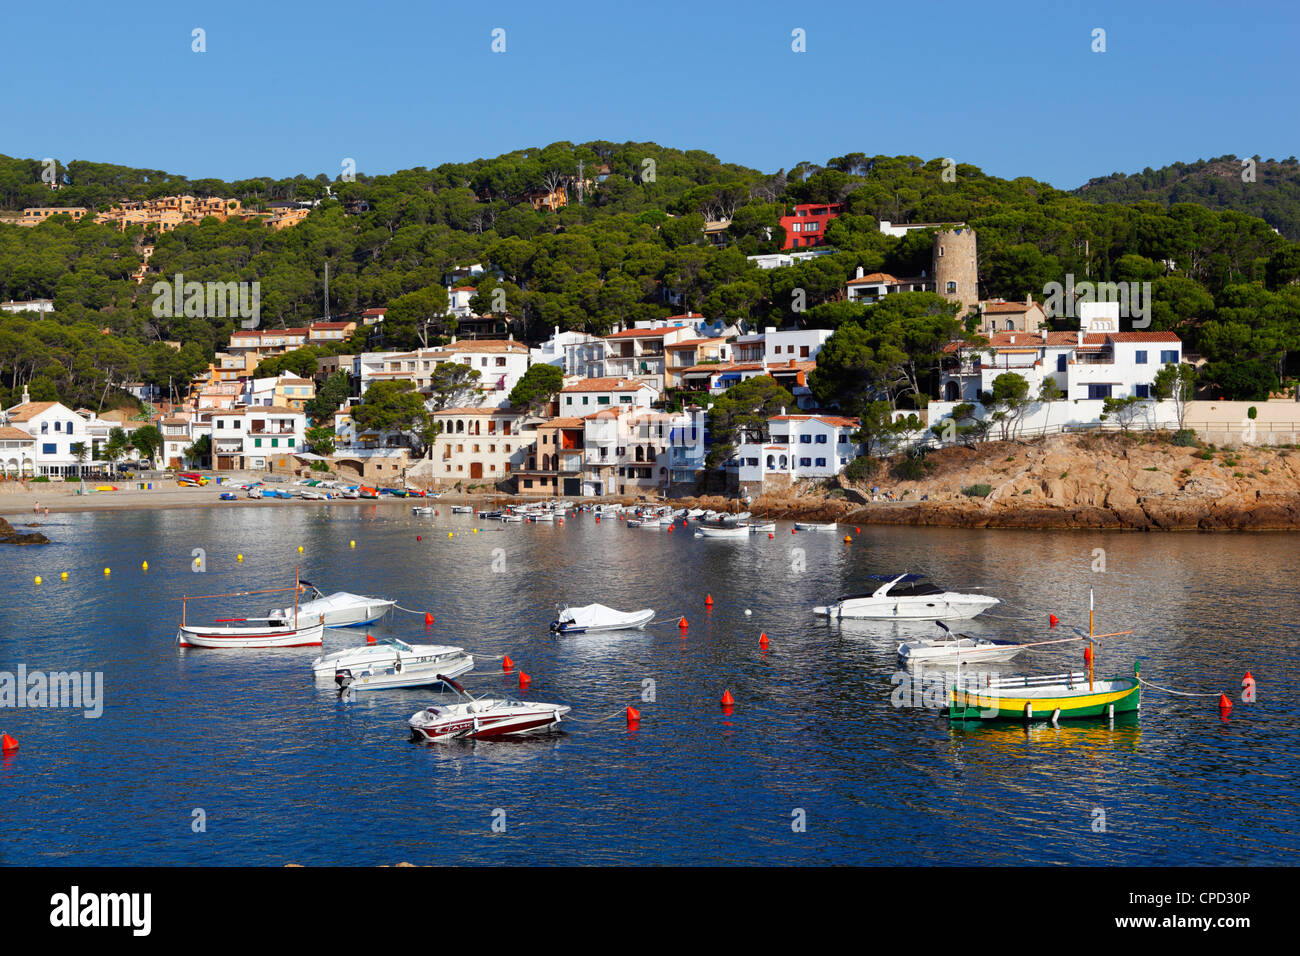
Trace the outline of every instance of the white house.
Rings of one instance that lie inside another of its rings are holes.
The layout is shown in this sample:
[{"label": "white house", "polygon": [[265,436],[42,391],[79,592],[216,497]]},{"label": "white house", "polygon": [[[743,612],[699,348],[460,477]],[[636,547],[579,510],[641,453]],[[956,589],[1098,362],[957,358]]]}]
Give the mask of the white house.
[{"label": "white house", "polygon": [[523,411],[506,408],[464,407],[444,409],[431,414],[433,418],[443,429],[432,444],[428,456],[431,469],[427,472],[438,485],[453,485],[458,482],[481,481],[495,482],[508,477],[525,466],[536,439],[535,424],[528,422]]},{"label": "white house", "polygon": [[770,440],[764,443],[750,442],[739,445],[735,456],[738,466],[738,479],[742,492],[756,494],[784,487],[804,479],[833,477],[861,453],[861,448],[852,438],[859,426],[858,419],[824,415],[783,415],[768,419]]},{"label": "white house", "polygon": [[662,391],[665,383],[666,346],[699,338],[693,324],[683,324],[629,329],[605,336],[606,350],[601,375],[640,379],[652,385],[658,391]]},{"label": "white house", "polygon": [[1148,399],[1155,377],[1165,364],[1182,362],[1182,344],[1175,332],[1117,331],[1119,303],[1084,303],[1080,313],[1083,326],[1077,331],[1055,332],[1043,328],[1033,332],[999,332],[988,336],[988,346],[976,351],[954,342],[946,349],[951,356],[940,379],[944,401],[976,401],[979,391],[992,391],[997,376],[1012,371],[1027,379],[1030,397],[1038,396],[1044,380],[1052,380],[1064,399],[1071,401],[1135,396]]},{"label": "white house", "polygon": [[214,470],[255,470],[293,467],[292,455],[303,450],[306,423],[304,413],[287,407],[259,406],[217,411],[212,416],[212,453]]},{"label": "white house", "polygon": [[359,380],[362,397],[373,382],[387,380],[404,380],[413,382],[417,390],[430,395],[433,371],[438,364],[448,362],[467,365],[480,373],[471,404],[486,407],[507,407],[510,392],[529,367],[530,351],[527,345],[511,340],[477,340],[453,341],[446,346],[403,352],[384,352],[364,353],[356,357],[353,376]]},{"label": "white house", "polygon": [[27,431],[11,425],[0,425],[0,476],[7,478],[34,477],[36,473],[35,440]]},{"label": "white house", "polygon": [[659,392],[644,382],[612,377],[579,379],[563,388],[558,395],[559,415],[584,417],[589,414],[611,408],[629,407],[648,408],[659,398]]},{"label": "white house", "polygon": [[851,303],[872,304],[878,302],[886,295],[904,292],[935,292],[934,280],[924,275],[911,278],[898,278],[888,273],[876,272],[864,275],[864,270],[860,266],[856,269],[855,278],[847,281],[845,287],[845,298]]},{"label": "white house", "polygon": [[703,465],[704,419],[702,410],[696,407],[677,413],[658,412],[642,407],[623,406],[597,412],[583,417],[583,495],[634,495],[667,490],[672,484],[692,482]]},{"label": "white house", "polygon": [[[20,468],[30,460],[34,475],[55,476],[75,475],[94,459],[94,437],[85,417],[58,402],[31,402],[25,388],[23,395],[24,401],[0,414],[0,426],[9,426],[25,433],[33,439],[29,459],[18,454],[13,456]],[[84,460],[80,462],[71,449],[79,444],[85,447]],[[13,438],[9,441],[22,443],[20,439]],[[14,452],[23,452],[22,448],[14,448]]]},{"label": "white house", "polygon": [[771,269],[792,266],[797,262],[804,261],[821,256],[834,254],[837,250],[826,246],[817,249],[747,256],[747,260],[754,263],[759,269]]},{"label": "white house", "polygon": [[556,326],[551,337],[539,346],[530,349],[531,364],[549,364],[558,366],[566,376],[584,374],[587,363],[581,351],[582,347],[599,346],[597,361],[603,361],[604,356],[603,339],[588,333],[576,331],[562,331]]}]

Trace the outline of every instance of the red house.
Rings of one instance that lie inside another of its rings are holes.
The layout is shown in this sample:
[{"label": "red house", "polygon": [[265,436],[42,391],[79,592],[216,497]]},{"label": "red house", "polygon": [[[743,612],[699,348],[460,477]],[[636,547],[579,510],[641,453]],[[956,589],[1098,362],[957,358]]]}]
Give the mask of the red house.
[{"label": "red house", "polygon": [[795,206],[793,215],[781,217],[780,223],[785,231],[783,250],[812,247],[824,244],[825,230],[828,223],[839,215],[843,204],[833,204],[800,204]]}]

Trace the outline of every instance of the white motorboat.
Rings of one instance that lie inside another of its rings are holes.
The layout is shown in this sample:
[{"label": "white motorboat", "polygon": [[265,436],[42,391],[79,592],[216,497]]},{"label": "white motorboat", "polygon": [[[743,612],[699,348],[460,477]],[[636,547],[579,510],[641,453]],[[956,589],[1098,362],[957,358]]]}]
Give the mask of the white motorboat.
[{"label": "white motorboat", "polygon": [[261,487],[252,487],[247,489],[246,493],[246,497],[250,499],[261,499],[263,496],[263,491]]},{"label": "white motorboat", "polygon": [[414,739],[426,741],[442,741],[460,738],[484,739],[540,733],[555,729],[571,708],[565,705],[502,699],[473,698],[455,680],[444,676],[444,682],[463,699],[460,703],[434,705],[417,712],[408,721]]},{"label": "white motorboat", "polygon": [[955,634],[940,621],[936,623],[946,634],[941,638],[929,638],[901,643],[898,648],[899,657],[907,665],[919,664],[932,665],[1009,661],[1025,649],[1023,645],[1012,642]]},{"label": "white motorboat", "polygon": [[699,508],[692,508],[687,511],[687,519],[697,519],[704,515],[705,511]]},{"label": "white motorboat", "polygon": [[330,496],[327,494],[314,489],[305,489],[297,493],[297,497],[304,500],[329,500]]},{"label": "white motorboat", "polygon": [[964,619],[971,618],[1001,602],[990,596],[954,592],[930,583],[920,583],[926,576],[918,574],[895,575],[870,575],[870,579],[885,582],[873,592],[841,597],[833,604],[813,608],[814,614],[831,618],[885,619]]},{"label": "white motorboat", "polygon": [[652,609],[643,609],[631,612],[622,612],[600,604],[593,604],[580,607],[560,607],[557,619],[551,623],[550,629],[557,634],[591,633],[596,632],[643,628],[653,620],[656,612]]},{"label": "white motorboat", "polygon": [[[300,590],[309,590],[316,597],[298,604],[298,615],[309,620],[321,615],[325,625],[331,627],[346,627],[361,626],[375,622],[385,615],[397,603],[392,600],[370,597],[342,591],[326,595],[310,582],[300,581]],[[289,615],[288,609],[269,612],[274,615]]]},{"label": "white motorboat", "polygon": [[751,532],[747,525],[736,525],[723,527],[698,525],[694,533],[694,537],[701,538],[748,538]]},{"label": "white motorboat", "polygon": [[459,647],[427,644],[409,644],[396,638],[327,654],[317,659],[312,664],[314,678],[333,679],[341,691],[430,686],[473,670],[474,658]]},{"label": "white motorboat", "polygon": [[750,533],[774,533],[776,529],[775,522],[764,522],[766,523],[751,524],[748,526]]},{"label": "white motorboat", "polygon": [[836,522],[821,523],[813,522],[804,522],[796,521],[795,526],[796,530],[822,532],[834,532],[839,528]]},{"label": "white motorboat", "polygon": [[425,516],[430,516],[434,514],[435,509],[430,506],[413,506],[411,510],[414,515]]},{"label": "white motorboat", "polygon": [[271,612],[265,617],[234,617],[218,618],[210,625],[193,624],[188,621],[188,605],[190,601],[221,598],[230,598],[290,591],[296,595],[299,589],[297,582],[294,587],[216,595],[182,597],[182,619],[177,635],[177,644],[182,647],[227,648],[267,648],[321,645],[325,623],[320,615],[307,616],[296,603],[292,612]]},{"label": "white motorboat", "polygon": [[472,513],[474,509],[468,505],[453,505],[451,508],[451,513],[455,514]]}]

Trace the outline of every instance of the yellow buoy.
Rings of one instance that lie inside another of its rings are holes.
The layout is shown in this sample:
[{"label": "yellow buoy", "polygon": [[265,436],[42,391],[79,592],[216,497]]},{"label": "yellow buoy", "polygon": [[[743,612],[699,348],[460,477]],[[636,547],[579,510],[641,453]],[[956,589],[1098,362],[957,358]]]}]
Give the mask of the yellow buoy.
[{"label": "yellow buoy", "polygon": [[298,546],[298,549],[297,549],[300,554],[303,553],[303,546]]},{"label": "yellow buoy", "polygon": [[[147,571],[149,567],[147,560],[142,562],[142,570]],[[197,564],[197,558],[196,561]]]},{"label": "yellow buoy", "polygon": [[240,554],[237,554],[237,562],[243,563],[242,562],[244,559],[244,557],[241,552]]},{"label": "yellow buoy", "polygon": [[[67,580],[68,578],[68,574],[66,571],[61,573],[61,579],[63,580]],[[38,578],[38,582],[39,584],[39,580]]]},{"label": "yellow buoy", "polygon": [[111,569],[107,567],[105,567],[103,572],[105,576],[107,576],[111,574]]},{"label": "yellow buoy", "polygon": [[350,548],[355,548],[355,540],[350,540],[349,544]]},{"label": "yellow buoy", "polygon": [[42,582],[42,578],[38,575],[34,577],[34,583],[39,586]]},{"label": "yellow buoy", "polygon": [[478,529],[474,527],[473,531],[474,535],[478,533]]},{"label": "yellow buoy", "polygon": [[453,532],[449,532],[448,535],[449,539],[453,537],[454,535],[454,533]]}]

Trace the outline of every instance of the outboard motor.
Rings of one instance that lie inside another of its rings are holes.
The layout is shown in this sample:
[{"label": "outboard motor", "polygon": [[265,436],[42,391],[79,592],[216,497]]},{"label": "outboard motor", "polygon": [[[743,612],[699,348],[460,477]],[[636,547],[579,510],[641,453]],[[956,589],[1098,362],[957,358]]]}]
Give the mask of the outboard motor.
[{"label": "outboard motor", "polygon": [[335,678],[335,682],[339,687],[341,692],[347,689],[353,683],[354,679],[350,669],[344,668],[336,671]]}]

